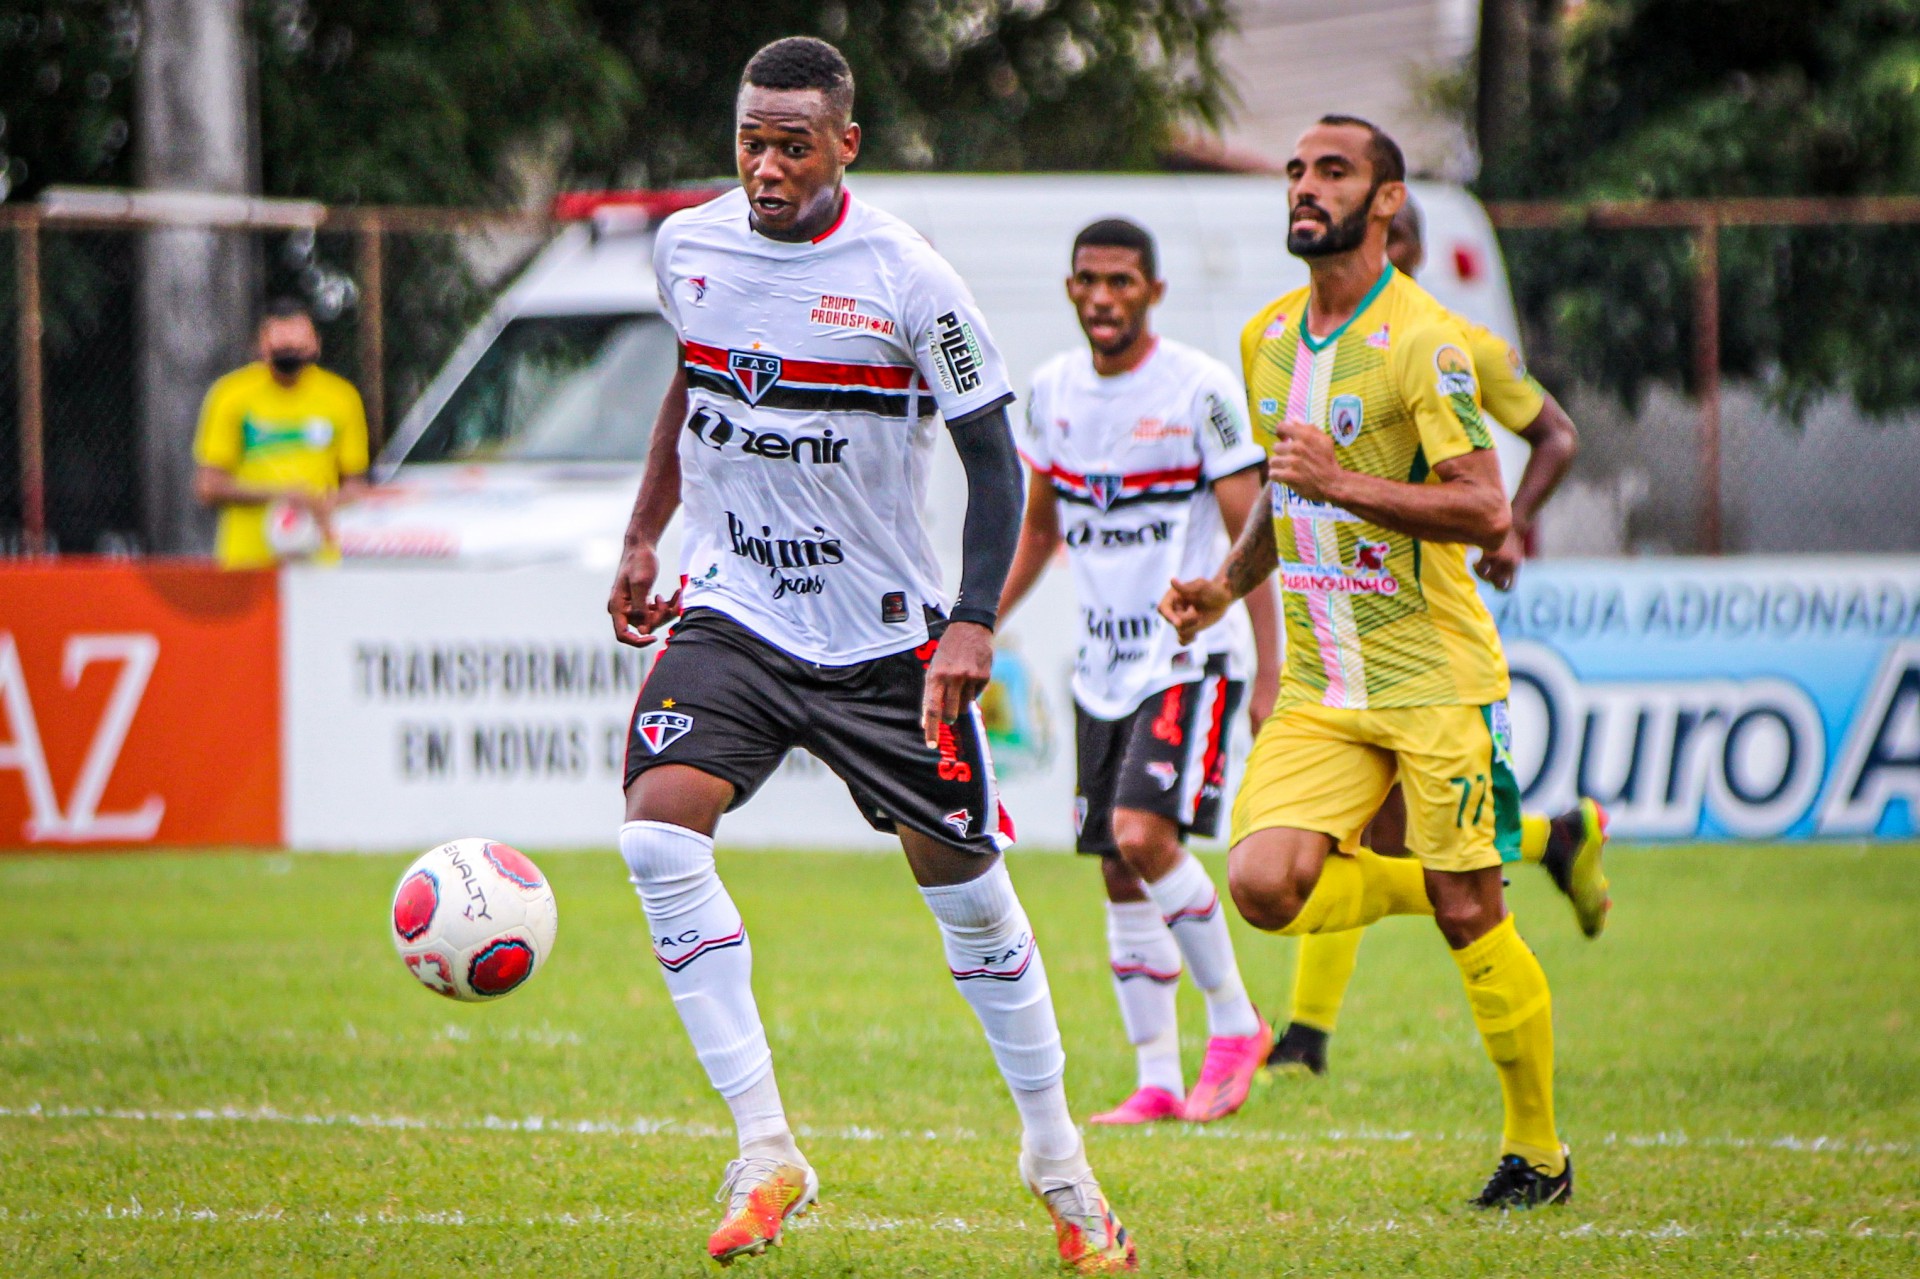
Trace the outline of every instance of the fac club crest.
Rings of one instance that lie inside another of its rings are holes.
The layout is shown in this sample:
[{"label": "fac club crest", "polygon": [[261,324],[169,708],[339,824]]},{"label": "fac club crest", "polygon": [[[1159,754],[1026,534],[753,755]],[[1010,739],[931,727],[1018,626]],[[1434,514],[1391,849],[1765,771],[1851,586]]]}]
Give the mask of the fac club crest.
[{"label": "fac club crest", "polygon": [[694,721],[691,716],[679,712],[663,710],[654,710],[642,713],[635,722],[635,732],[646,745],[651,753],[656,755],[690,731]]},{"label": "fac club crest", "polygon": [[1350,446],[1357,438],[1362,428],[1364,413],[1363,401],[1358,395],[1344,394],[1334,398],[1329,409],[1329,423],[1330,433],[1337,444],[1343,447]]},{"label": "fac club crest", "polygon": [[1124,482],[1124,476],[1107,474],[1108,475],[1088,475],[1086,479],[1091,500],[1097,509],[1103,512],[1107,511],[1121,494]]},{"label": "fac club crest", "polygon": [[728,351],[729,372],[750,405],[757,405],[764,396],[779,380],[784,365],[780,357],[754,352]]}]

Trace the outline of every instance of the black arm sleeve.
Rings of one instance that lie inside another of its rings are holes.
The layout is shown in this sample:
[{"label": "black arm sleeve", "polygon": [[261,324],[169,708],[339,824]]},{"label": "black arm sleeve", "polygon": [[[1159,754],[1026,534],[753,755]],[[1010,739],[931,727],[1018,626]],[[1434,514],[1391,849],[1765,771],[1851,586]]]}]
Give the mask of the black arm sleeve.
[{"label": "black arm sleeve", "polygon": [[950,431],[968,479],[969,496],[964,525],[960,590],[950,615],[951,620],[975,623],[992,628],[996,623],[998,602],[1015,553],[1024,512],[1023,478],[1004,403],[951,426]]}]

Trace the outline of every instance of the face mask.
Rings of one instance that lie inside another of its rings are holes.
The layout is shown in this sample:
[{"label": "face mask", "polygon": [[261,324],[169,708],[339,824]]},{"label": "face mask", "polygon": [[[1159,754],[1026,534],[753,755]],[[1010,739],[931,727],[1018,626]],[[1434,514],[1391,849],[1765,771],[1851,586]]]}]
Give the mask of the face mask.
[{"label": "face mask", "polygon": [[294,351],[276,351],[269,354],[269,363],[275,371],[283,376],[295,376],[312,360],[306,353]]}]

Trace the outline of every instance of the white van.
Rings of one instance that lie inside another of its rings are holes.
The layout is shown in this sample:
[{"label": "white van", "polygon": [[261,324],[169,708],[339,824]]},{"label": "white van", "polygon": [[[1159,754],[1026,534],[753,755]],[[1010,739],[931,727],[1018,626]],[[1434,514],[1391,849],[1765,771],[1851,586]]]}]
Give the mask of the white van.
[{"label": "white van", "polygon": [[[373,497],[341,514],[342,547],[348,559],[436,560],[478,565],[566,561],[612,570],[663,390],[674,370],[675,338],[659,312],[650,264],[653,218],[702,196],[681,192],[569,199],[588,219],[562,230],[503,295],[406,415],[378,463]],[[925,235],[968,281],[1020,391],[1046,357],[1083,341],[1063,289],[1073,234],[1098,217],[1122,215],[1146,225],[1156,237],[1168,293],[1154,320],[1159,332],[1209,351],[1237,370],[1239,329],[1261,305],[1306,281],[1304,266],[1284,251],[1286,192],[1282,179],[1246,176],[936,176],[849,175],[851,193],[904,219]],[[1420,281],[1447,306],[1517,341],[1517,325],[1498,243],[1478,201],[1457,186],[1411,183],[1425,216],[1428,263]],[[952,581],[966,492],[957,457],[943,449],[934,468],[927,516]],[[1509,486],[1527,455],[1524,443],[1499,431]]]}]

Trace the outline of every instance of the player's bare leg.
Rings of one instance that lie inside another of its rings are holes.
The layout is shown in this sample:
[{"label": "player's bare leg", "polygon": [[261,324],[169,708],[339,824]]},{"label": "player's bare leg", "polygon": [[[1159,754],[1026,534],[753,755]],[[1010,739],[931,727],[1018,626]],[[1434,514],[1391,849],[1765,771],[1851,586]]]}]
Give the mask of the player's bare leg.
[{"label": "player's bare leg", "polygon": [[1000,857],[958,849],[923,834],[902,829],[902,841],[911,870],[939,926],[955,984],[978,1018],[1023,1122],[1020,1176],[1052,1216],[1062,1263],[1083,1274],[1135,1269],[1135,1245],[1110,1209],[1092,1173],[1064,1094],[1064,1055],[1044,965],[1031,926]]},{"label": "player's bare leg", "polygon": [[621,829],[620,848],[647,915],[656,956],[676,1008],[711,1082],[733,1111],[740,1155],[728,1164],[720,1193],[727,1210],[708,1242],[708,1254],[723,1265],[778,1243],[785,1220],[804,1211],[818,1196],[818,1178],[799,1151],[786,1118],[773,1071],[772,1057],[751,988],[751,949],[742,918],[715,871],[712,834],[734,793],[732,784],[690,766],[666,765],[641,773],[627,791],[627,822]]},{"label": "player's bare leg", "polygon": [[[1500,1075],[1505,1113],[1501,1164],[1474,1203],[1486,1207],[1526,1207],[1565,1200],[1571,1195],[1571,1164],[1555,1133],[1552,1103],[1552,1034],[1550,996],[1544,972],[1516,931],[1505,905],[1500,865],[1462,872],[1423,871],[1413,860],[1382,858],[1361,847],[1351,856],[1335,854],[1333,838],[1317,832],[1272,827],[1245,837],[1229,854],[1229,883],[1237,906],[1255,927],[1296,935],[1360,928],[1388,914],[1432,913],[1457,962],[1482,1040]],[[1419,901],[1412,896],[1409,873],[1420,878]]]},{"label": "player's bare leg", "polygon": [[1180,1055],[1176,994],[1183,966],[1179,946],[1136,873],[1116,855],[1099,858],[1106,895],[1110,970],[1125,1033],[1136,1051],[1137,1083],[1135,1091],[1116,1108],[1089,1117],[1090,1124],[1124,1126],[1184,1117],[1185,1088]]},{"label": "player's bare leg", "polygon": [[1272,1043],[1272,1033],[1250,1002],[1242,982],[1218,892],[1202,864],[1182,846],[1178,824],[1166,816],[1121,806],[1112,812],[1114,838],[1122,859],[1138,876],[1179,946],[1188,971],[1208,1000],[1209,1043],[1201,1074],[1184,1106],[1184,1118],[1204,1122],[1223,1117],[1241,1107]]}]

